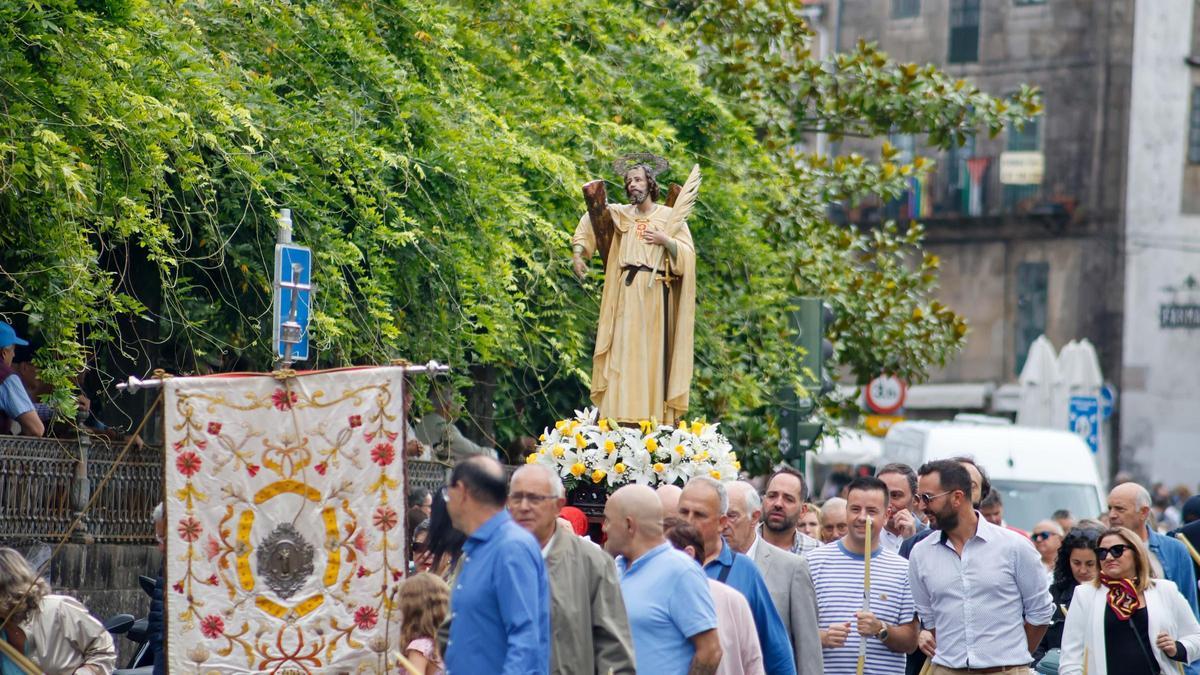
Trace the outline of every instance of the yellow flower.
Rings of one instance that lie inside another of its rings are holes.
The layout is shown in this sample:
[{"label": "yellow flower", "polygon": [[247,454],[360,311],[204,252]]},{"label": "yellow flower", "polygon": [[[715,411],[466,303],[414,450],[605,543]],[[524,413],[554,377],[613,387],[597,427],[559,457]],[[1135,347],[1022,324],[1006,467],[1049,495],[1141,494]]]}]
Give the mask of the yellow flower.
[{"label": "yellow flower", "polygon": [[656,439],[652,437],[645,439],[645,446],[648,451],[652,453],[656,451],[658,446]]},{"label": "yellow flower", "polygon": [[555,423],[556,430],[561,433],[567,425],[566,420],[560,420]]},{"label": "yellow flower", "polygon": [[704,461],[708,459],[709,455],[707,451],[703,451],[693,459],[696,461]]},{"label": "yellow flower", "polygon": [[586,470],[585,464],[576,462],[570,469],[570,473],[577,478],[581,476]]},{"label": "yellow flower", "polygon": [[678,455],[682,456],[685,454],[685,450],[684,445],[680,444],[675,446],[674,450]]},{"label": "yellow flower", "polygon": [[686,431],[688,428],[686,421],[681,419],[677,428],[681,431]]},{"label": "yellow flower", "polygon": [[691,430],[693,435],[699,436],[702,432],[705,426],[702,421],[697,420],[692,423]]},{"label": "yellow flower", "polygon": [[615,451],[616,447],[614,441],[609,439],[604,442],[604,448],[607,454],[611,454]]},{"label": "yellow flower", "polygon": [[564,448],[560,445],[555,445],[552,451],[553,457],[561,459],[564,455]]},{"label": "yellow flower", "polygon": [[644,435],[646,433],[651,423],[647,420],[642,420],[638,422],[641,431]]},{"label": "yellow flower", "polygon": [[601,418],[598,425],[602,432],[609,432],[609,427],[607,419]]},{"label": "yellow flower", "polygon": [[715,470],[710,471],[709,475],[713,478],[717,480],[721,480],[721,472],[718,470],[713,469]]},{"label": "yellow flower", "polygon": [[597,469],[591,475],[592,482],[597,484],[604,480],[606,474],[603,470]]},{"label": "yellow flower", "polygon": [[618,462],[614,467],[614,472],[618,474],[622,474],[626,471],[626,466],[622,463]]},{"label": "yellow flower", "polygon": [[657,473],[661,473],[665,470],[665,466],[661,463],[655,463],[653,466],[653,470]]},{"label": "yellow flower", "polygon": [[576,433],[574,438],[577,449],[582,449],[586,447],[586,441],[582,434]]},{"label": "yellow flower", "polygon": [[735,460],[731,463],[735,469],[735,470],[739,471],[741,470],[741,466],[740,461]]},{"label": "yellow flower", "polygon": [[546,440],[546,436],[545,433],[543,433],[539,435],[539,440],[540,442],[544,442]]},{"label": "yellow flower", "polygon": [[526,464],[530,464],[534,463],[537,459],[539,455],[536,453],[530,453],[526,458]]}]

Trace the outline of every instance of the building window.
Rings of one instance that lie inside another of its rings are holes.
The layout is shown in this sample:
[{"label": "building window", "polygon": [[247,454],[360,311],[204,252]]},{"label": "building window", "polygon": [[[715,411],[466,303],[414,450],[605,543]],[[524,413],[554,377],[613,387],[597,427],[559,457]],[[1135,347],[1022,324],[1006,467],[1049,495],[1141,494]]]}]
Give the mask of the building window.
[{"label": "building window", "polygon": [[918,17],[920,13],[920,0],[892,0],[892,18],[896,19],[911,18]]},{"label": "building window", "polygon": [[1188,162],[1191,164],[1200,164],[1200,86],[1194,86],[1192,93],[1191,110],[1189,120],[1188,155]]},{"label": "building window", "polygon": [[1024,262],[1018,264],[1016,284],[1017,297],[1015,343],[1015,373],[1019,375],[1025,363],[1031,344],[1046,331],[1047,316],[1049,264],[1044,262]]},{"label": "building window", "polygon": [[[1023,128],[1019,130],[1013,127],[1008,130],[1007,147],[1008,151],[1020,152],[1039,151],[1041,147],[1040,124],[1041,118],[1035,118],[1026,122]],[[1037,184],[1003,185],[1003,207],[1006,212],[1023,211],[1033,206],[1033,201],[1037,199],[1041,186]]]},{"label": "building window", "polygon": [[951,0],[950,11],[949,54],[948,60],[951,63],[970,63],[979,61],[979,41],[980,5],[979,0]]}]

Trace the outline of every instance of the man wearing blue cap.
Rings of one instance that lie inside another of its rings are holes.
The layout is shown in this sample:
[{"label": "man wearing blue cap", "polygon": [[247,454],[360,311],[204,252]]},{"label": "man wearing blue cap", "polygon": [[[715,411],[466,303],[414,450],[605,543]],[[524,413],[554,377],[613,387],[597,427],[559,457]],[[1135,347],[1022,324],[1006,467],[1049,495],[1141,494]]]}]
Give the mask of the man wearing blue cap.
[{"label": "man wearing blue cap", "polygon": [[43,436],[45,428],[38,416],[21,379],[12,367],[16,346],[28,346],[28,342],[18,336],[11,325],[0,321],[0,433],[8,433],[14,420],[19,424],[22,435],[35,436]]}]

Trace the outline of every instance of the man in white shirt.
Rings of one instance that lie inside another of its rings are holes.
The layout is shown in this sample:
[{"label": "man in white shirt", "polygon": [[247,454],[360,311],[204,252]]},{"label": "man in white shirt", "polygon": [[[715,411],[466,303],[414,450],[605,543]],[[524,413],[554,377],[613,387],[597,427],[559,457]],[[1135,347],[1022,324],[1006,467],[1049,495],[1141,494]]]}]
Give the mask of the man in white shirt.
[{"label": "man in white shirt", "polygon": [[918,498],[927,514],[935,519],[940,529],[915,545],[910,555],[909,575],[915,607],[924,627],[932,633],[933,639],[922,643],[921,649],[932,658],[932,675],[958,675],[982,671],[1010,675],[1028,675],[1032,655],[1052,619],[1053,607],[1046,576],[1037,553],[1026,537],[988,522],[973,508],[971,478],[962,464],[951,459],[927,462],[919,471]]},{"label": "man in white shirt", "polygon": [[880,544],[892,552],[898,552],[904,540],[927,528],[914,514],[917,479],[916,473],[910,466],[900,463],[893,463],[884,466],[877,471],[876,476],[887,485],[889,498],[887,518],[880,536]]}]

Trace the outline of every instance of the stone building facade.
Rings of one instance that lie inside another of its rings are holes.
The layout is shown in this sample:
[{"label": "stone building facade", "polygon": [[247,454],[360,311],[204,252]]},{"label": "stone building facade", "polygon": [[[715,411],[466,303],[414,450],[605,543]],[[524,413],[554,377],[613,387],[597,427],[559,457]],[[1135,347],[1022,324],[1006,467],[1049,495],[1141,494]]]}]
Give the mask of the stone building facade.
[{"label": "stone building facade", "polygon": [[[964,352],[931,376],[934,384],[982,384],[995,389],[1015,381],[1031,342],[1043,332],[1057,346],[1086,337],[1097,347],[1105,379],[1120,387],[1123,351],[1125,189],[1132,71],[1134,0],[843,0],[824,2],[826,26],[832,26],[836,51],[851,48],[858,39],[873,41],[900,62],[931,63],[995,96],[1011,93],[1026,85],[1039,87],[1043,95],[1044,115],[1021,130],[1008,130],[991,139],[983,132],[962,146],[943,153],[924,147],[921,138],[893,137],[892,144],[937,160],[936,172],[899,201],[853,208],[846,219],[866,225],[888,219],[918,219],[927,227],[926,247],[942,259],[940,299],[968,319],[971,331]],[[876,144],[845,143],[839,150],[878,155]]]}]

